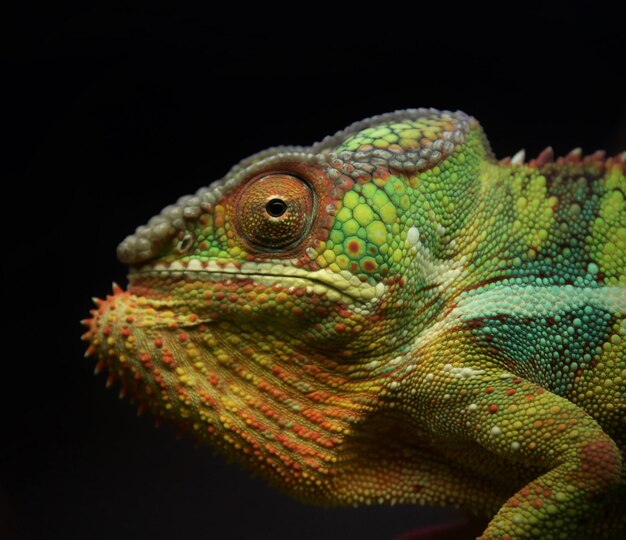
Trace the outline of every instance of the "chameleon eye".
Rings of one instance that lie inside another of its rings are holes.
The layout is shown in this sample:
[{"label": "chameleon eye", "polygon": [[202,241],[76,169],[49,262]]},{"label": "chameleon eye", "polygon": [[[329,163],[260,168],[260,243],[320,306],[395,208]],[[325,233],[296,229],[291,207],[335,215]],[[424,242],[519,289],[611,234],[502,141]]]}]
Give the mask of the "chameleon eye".
[{"label": "chameleon eye", "polygon": [[272,174],[260,178],[249,185],[243,192],[239,201],[237,212],[240,231],[247,241],[251,244],[262,249],[269,250],[288,247],[302,239],[308,230],[313,218],[314,200],[312,191],[306,182],[299,178],[288,174]]}]

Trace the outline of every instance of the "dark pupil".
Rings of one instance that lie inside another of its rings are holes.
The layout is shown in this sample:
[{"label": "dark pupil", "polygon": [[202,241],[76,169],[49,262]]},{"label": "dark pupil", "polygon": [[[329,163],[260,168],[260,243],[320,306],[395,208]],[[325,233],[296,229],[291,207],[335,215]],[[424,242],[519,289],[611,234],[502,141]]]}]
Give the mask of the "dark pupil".
[{"label": "dark pupil", "polygon": [[280,199],[274,198],[267,202],[266,209],[269,215],[273,217],[279,217],[283,215],[287,210],[287,206],[286,202]]}]

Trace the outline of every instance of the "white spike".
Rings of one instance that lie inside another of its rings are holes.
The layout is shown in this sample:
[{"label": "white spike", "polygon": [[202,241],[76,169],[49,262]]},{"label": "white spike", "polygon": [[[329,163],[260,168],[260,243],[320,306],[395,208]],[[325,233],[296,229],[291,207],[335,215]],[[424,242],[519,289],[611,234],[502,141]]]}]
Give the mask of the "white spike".
[{"label": "white spike", "polygon": [[513,164],[520,165],[524,163],[525,159],[525,149],[520,149],[511,159],[511,163]]},{"label": "white spike", "polygon": [[566,157],[574,159],[580,159],[582,155],[582,148],[580,147],[575,147],[568,153]]}]

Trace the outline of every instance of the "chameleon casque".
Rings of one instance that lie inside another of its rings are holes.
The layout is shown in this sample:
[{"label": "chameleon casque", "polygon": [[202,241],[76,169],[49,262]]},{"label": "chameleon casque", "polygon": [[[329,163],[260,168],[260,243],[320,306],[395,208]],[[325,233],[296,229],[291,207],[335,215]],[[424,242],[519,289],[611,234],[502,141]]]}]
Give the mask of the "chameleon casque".
[{"label": "chameleon casque", "polygon": [[130,265],[128,289],[115,288],[85,322],[88,351],[128,395],[146,409],[215,447],[302,501],[333,505],[404,503],[457,506],[490,519],[480,539],[626,538],[626,475],[622,461],[626,445],[626,152],[608,159],[601,151],[586,157],[577,149],[555,160],[550,148],[526,163],[522,154],[496,161],[478,121],[463,113],[414,108],[361,121],[310,147],[274,147],[240,162],[222,180],[167,207],[119,245],[118,259]]}]

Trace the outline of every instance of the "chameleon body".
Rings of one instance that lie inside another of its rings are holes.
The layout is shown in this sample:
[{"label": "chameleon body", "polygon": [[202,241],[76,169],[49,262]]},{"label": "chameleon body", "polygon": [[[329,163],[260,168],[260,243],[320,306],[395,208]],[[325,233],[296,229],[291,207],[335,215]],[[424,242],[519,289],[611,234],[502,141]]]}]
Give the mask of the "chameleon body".
[{"label": "chameleon body", "polygon": [[550,149],[526,163],[521,155],[496,161],[478,122],[464,113],[417,109],[381,115],[355,124],[310,147],[277,147],[255,155],[234,167],[224,179],[168,207],[120,244],[117,257],[130,265],[128,290],[117,287],[86,319],[88,351],[139,405],[217,448],[302,501],[335,505],[402,503],[457,506],[490,518],[482,540],[618,537],[624,533],[626,478],[622,462],[626,444],[626,152],[609,159],[599,152],[583,158],[579,149],[555,160]]}]

